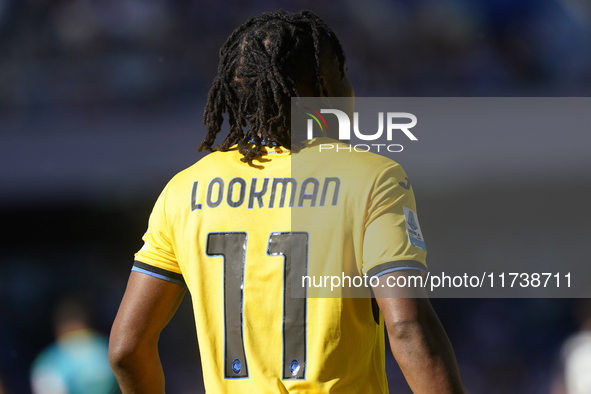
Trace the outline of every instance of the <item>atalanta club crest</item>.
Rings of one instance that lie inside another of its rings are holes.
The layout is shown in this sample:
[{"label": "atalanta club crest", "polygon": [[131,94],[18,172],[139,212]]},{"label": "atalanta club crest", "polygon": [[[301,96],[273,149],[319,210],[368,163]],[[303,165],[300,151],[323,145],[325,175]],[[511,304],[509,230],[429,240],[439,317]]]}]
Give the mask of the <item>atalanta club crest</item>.
[{"label": "atalanta club crest", "polygon": [[239,358],[235,358],[232,362],[232,363],[231,367],[234,374],[239,374],[241,371],[242,367],[241,362]]},{"label": "atalanta club crest", "polygon": [[292,376],[296,377],[300,369],[300,364],[298,360],[297,359],[293,359],[290,364],[289,367],[290,372]]}]

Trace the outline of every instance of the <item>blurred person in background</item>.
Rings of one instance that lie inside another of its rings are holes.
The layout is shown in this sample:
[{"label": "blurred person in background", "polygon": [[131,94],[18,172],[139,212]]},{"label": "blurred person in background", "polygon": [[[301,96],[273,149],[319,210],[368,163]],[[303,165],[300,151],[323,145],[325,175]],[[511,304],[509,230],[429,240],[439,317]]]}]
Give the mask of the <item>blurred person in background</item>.
[{"label": "blurred person in background", "polygon": [[1,373],[0,375],[0,394],[8,394],[8,392],[4,384],[4,379]]},{"label": "blurred person in background", "polygon": [[561,349],[561,359],[562,373],[555,380],[551,393],[554,394],[591,394],[591,299],[585,299],[579,303],[575,313],[580,327],[579,331],[568,338],[564,343]]},{"label": "blurred person in background", "polygon": [[56,341],[43,350],[37,357],[32,366],[31,373],[32,393],[37,394],[110,394],[118,392],[116,381],[108,362],[108,342],[105,336],[93,330],[90,325],[90,313],[85,304],[73,296],[68,296],[57,303],[53,316]]}]

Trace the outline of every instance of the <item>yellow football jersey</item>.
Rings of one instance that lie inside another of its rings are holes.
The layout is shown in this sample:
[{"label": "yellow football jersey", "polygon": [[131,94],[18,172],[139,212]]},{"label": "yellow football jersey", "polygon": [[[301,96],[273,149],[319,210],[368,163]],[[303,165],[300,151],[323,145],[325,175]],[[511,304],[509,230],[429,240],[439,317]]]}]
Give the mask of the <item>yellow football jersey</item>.
[{"label": "yellow football jersey", "polygon": [[[297,154],[280,147],[265,147],[266,154],[249,164],[240,161],[242,156],[235,147],[229,151],[211,153],[174,177],[159,196],[150,218],[142,249],[137,254],[133,270],[186,285],[192,296],[206,391],[217,393],[387,393],[384,327],[374,300],[370,298],[345,298],[349,293],[342,287],[319,286],[318,279],[333,275],[361,275],[376,276],[399,269],[425,269],[426,249],[416,214],[415,200],[408,178],[399,164],[379,155],[349,151],[347,145],[325,138],[310,140]],[[320,145],[337,143],[343,149],[318,152]]]}]

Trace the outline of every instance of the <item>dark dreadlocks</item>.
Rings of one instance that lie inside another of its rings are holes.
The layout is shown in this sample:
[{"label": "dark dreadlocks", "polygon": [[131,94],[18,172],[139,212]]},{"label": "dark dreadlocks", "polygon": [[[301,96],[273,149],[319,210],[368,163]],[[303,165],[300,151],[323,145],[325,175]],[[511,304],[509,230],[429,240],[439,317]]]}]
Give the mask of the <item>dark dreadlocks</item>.
[{"label": "dark dreadlocks", "polygon": [[[206,129],[206,136],[199,146],[197,151],[226,151],[235,143],[244,156],[241,160],[246,163],[261,154],[261,145],[280,145],[291,150],[290,111],[290,98],[297,96],[296,85],[304,81],[312,81],[315,93],[320,94],[320,62],[323,45],[330,44],[338,58],[341,74],[344,75],[345,55],[335,34],[316,14],[307,10],[297,13],[288,13],[282,10],[264,13],[247,21],[233,32],[221,49],[217,74],[210,89],[203,119]],[[227,137],[220,145],[213,145],[224,121],[223,115],[227,111],[230,127]]]}]

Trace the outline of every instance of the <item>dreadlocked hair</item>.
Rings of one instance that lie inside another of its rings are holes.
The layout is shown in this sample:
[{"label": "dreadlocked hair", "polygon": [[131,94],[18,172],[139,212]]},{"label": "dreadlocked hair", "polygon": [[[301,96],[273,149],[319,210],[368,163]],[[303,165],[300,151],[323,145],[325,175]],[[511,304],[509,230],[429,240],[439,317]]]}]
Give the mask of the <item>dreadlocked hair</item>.
[{"label": "dreadlocked hair", "polygon": [[[329,27],[313,12],[306,10],[299,13],[290,13],[280,10],[262,14],[247,21],[232,33],[221,49],[217,73],[210,90],[204,112],[203,121],[206,128],[206,136],[199,146],[198,151],[226,151],[236,143],[243,157],[241,161],[248,162],[262,153],[261,145],[279,145],[291,150],[290,111],[291,105],[290,98],[297,96],[296,83],[314,75],[313,87],[316,94],[320,94],[320,62],[323,45],[329,44],[336,54],[340,65],[340,72],[344,75],[345,56],[338,39]],[[223,113],[227,113],[230,129],[222,144],[213,145],[224,121]]]}]

